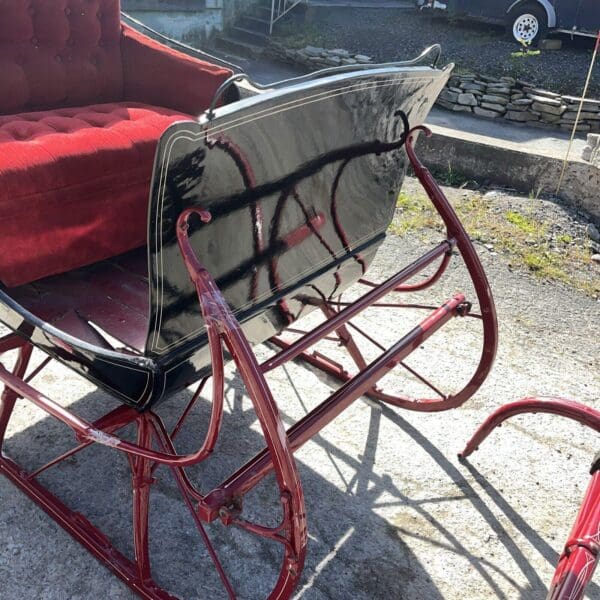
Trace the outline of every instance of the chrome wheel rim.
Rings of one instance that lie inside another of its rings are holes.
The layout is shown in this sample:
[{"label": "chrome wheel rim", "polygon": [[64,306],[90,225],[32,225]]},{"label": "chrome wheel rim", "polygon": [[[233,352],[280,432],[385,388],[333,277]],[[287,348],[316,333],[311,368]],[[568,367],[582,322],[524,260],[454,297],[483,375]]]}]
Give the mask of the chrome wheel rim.
[{"label": "chrome wheel rim", "polygon": [[540,30],[540,26],[538,18],[534,15],[530,14],[523,14],[516,19],[513,25],[513,36],[517,41],[532,42],[538,34]]}]

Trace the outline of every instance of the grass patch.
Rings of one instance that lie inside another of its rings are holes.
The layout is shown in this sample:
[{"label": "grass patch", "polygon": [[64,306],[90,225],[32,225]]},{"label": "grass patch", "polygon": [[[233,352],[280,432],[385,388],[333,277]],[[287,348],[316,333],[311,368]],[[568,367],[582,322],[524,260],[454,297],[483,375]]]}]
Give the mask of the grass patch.
[{"label": "grass patch", "polygon": [[511,58],[515,59],[522,58],[532,57],[541,55],[541,51],[537,50],[530,50],[522,51],[524,50],[520,50],[511,53]]},{"label": "grass patch", "polygon": [[525,264],[531,272],[540,273],[549,273],[552,262],[547,254],[548,253],[529,252],[523,253],[523,259]]},{"label": "grass patch", "polygon": [[402,191],[397,198],[397,207],[401,212],[402,215],[400,219],[395,219],[390,226],[390,230],[394,233],[401,236],[411,231],[418,231],[427,228],[436,228],[439,222],[439,218],[436,213],[431,207],[430,201],[424,195],[410,195]]},{"label": "grass patch", "polygon": [[562,244],[565,245],[572,244],[573,242],[573,237],[570,235],[566,234],[562,234],[557,237],[557,241]]},{"label": "grass patch", "polygon": [[[492,199],[488,199],[479,194],[469,194],[454,203],[454,208],[472,239],[493,246],[494,251],[508,256],[511,267],[523,269],[542,280],[558,281],[569,285],[591,296],[600,296],[600,280],[585,275],[592,263],[590,251],[585,242],[574,243],[572,236],[565,234],[558,235],[553,242],[549,237],[550,224],[530,214],[525,214],[516,210],[502,211],[495,207]],[[443,223],[427,197],[419,194],[412,195],[402,192],[398,198],[397,205],[399,212],[389,229],[392,233],[402,236],[419,232],[425,229],[444,231]]]},{"label": "grass patch", "polygon": [[445,185],[451,187],[464,187],[474,182],[461,173],[454,170],[450,162],[449,161],[447,169],[431,169],[432,174],[441,185]]},{"label": "grass patch", "polygon": [[547,230],[545,224],[541,223],[518,212],[514,211],[506,211],[505,216],[506,220],[517,228],[521,232],[527,235],[545,235]]}]

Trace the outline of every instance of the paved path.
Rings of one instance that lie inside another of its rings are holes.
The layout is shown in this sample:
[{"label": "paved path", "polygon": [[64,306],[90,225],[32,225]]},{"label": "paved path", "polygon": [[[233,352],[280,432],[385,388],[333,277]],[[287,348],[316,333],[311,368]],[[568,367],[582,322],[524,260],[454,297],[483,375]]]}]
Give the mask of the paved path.
[{"label": "paved path", "polygon": [[[548,128],[515,125],[504,121],[485,119],[435,108],[430,113],[427,123],[434,126],[447,135],[452,135],[465,139],[552,158],[564,159],[568,151],[570,133]],[[586,143],[582,136],[578,136],[574,142],[570,154],[570,158],[580,158]]]}]

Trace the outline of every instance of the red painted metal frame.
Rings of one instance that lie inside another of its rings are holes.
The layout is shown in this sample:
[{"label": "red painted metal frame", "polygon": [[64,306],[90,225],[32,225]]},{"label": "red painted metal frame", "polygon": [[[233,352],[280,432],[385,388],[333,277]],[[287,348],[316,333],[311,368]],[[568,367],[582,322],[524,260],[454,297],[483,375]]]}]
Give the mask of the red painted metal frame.
[{"label": "red painted metal frame", "polygon": [[[586,589],[592,578],[600,556],[600,471],[596,465],[577,517],[559,560],[550,588],[547,600],[580,600],[584,597]],[[494,429],[513,416],[529,413],[543,413],[556,415],[577,421],[600,433],[600,411],[570,400],[559,398],[526,398],[503,406],[497,410],[480,426],[459,456],[464,459],[476,451]]]},{"label": "red painted metal frame", "polygon": [[[0,339],[0,354],[18,349],[19,355],[12,372],[0,364],[0,380],[6,385],[0,401],[0,450],[17,399],[24,398],[71,428],[79,444],[29,474],[4,454],[0,454],[0,470],[142,598],[163,599],[173,598],[153,581],[149,552],[149,496],[158,464],[170,468],[184,501],[230,598],[235,597],[235,590],[203,525],[218,520],[225,526],[235,526],[281,546],[283,558],[270,598],[289,598],[300,577],[306,552],[307,537],[304,498],[293,453],[320,431],[354,401],[365,394],[400,407],[424,411],[439,411],[459,406],[475,392],[489,373],[497,347],[497,320],[489,285],[471,241],[439,186],[414,155],[414,130],[406,143],[407,154],[418,177],[446,225],[447,239],[381,284],[360,280],[368,291],[352,303],[324,297],[318,304],[326,321],[294,341],[273,340],[282,350],[260,365],[235,318],[210,274],[196,257],[187,237],[191,218],[208,223],[212,215],[201,209],[189,209],[180,215],[177,230],[181,252],[197,292],[207,333],[212,365],[212,409],[205,438],[196,452],[183,455],[176,452],[174,440],[208,380],[203,380],[170,434],[156,412],[120,407],[93,423],[83,420],[33,387],[29,381],[46,365],[46,360],[26,377],[33,347],[24,339],[12,334]],[[117,551],[103,532],[63,503],[37,481],[37,476],[96,442],[126,454],[132,470],[134,559],[129,559]],[[221,429],[224,403],[224,348],[232,358],[251,398],[265,441],[265,449],[208,493],[203,493],[190,481],[186,468],[210,459]],[[405,364],[403,360],[452,318],[474,316],[482,321],[483,347],[478,366],[466,386],[458,392],[447,395]],[[341,380],[341,387],[286,432],[264,374],[296,358],[305,360]],[[459,251],[473,282],[481,315],[470,315],[471,303],[459,293],[437,308],[411,304],[380,302],[388,294],[424,290],[438,281],[449,265],[454,249]],[[388,349],[350,321],[368,308],[401,308],[407,306],[430,309],[430,314]],[[280,525],[270,528],[242,519],[244,496],[273,471],[282,514]],[[415,399],[388,395],[376,387],[378,380],[400,365],[438,394],[435,399]],[[350,375],[345,369],[318,352],[308,353],[311,346],[334,335],[357,365],[357,373]],[[351,328],[382,350],[380,356],[368,364],[351,332]],[[135,444],[118,437],[118,430],[132,424],[138,429]],[[289,243],[294,245],[309,235],[317,235],[318,226],[311,222]],[[416,285],[409,281],[439,260],[435,273]]]},{"label": "red painted metal frame", "polygon": [[[383,308],[433,308],[396,302],[383,304],[376,302],[390,292],[400,293],[421,291],[429,288],[440,280],[450,263],[453,249],[457,249],[461,255],[474,287],[481,315],[470,315],[481,319],[483,330],[482,350],[478,366],[468,383],[459,391],[446,395],[400,360],[400,365],[433,390],[438,398],[413,398],[389,394],[374,386],[363,392],[366,396],[398,407],[416,411],[429,412],[442,411],[458,407],[474,395],[489,374],[497,351],[497,317],[489,283],[475,249],[466,231],[442,190],[426,167],[420,162],[414,150],[415,135],[419,131],[430,137],[431,131],[422,125],[412,130],[405,146],[413,170],[444,223],[446,228],[446,241],[382,284],[377,284],[365,279],[358,280],[360,284],[373,289],[362,298],[367,299],[365,304],[352,303],[348,305],[339,301],[324,299],[320,306],[326,318],[326,335],[334,332],[340,344],[345,347],[360,372],[366,367],[367,362],[355,339],[346,326],[350,319],[368,306]],[[267,369],[274,368],[293,358],[299,358],[344,383],[350,382],[355,374],[351,374],[342,366],[317,352],[310,353],[306,351],[319,337],[321,330],[317,329],[311,332],[302,332],[304,337],[291,343],[280,337],[272,338],[272,342],[284,351],[265,364]],[[419,283],[406,283],[441,255],[442,259],[435,273]],[[361,335],[382,350],[382,346],[352,324]]]}]

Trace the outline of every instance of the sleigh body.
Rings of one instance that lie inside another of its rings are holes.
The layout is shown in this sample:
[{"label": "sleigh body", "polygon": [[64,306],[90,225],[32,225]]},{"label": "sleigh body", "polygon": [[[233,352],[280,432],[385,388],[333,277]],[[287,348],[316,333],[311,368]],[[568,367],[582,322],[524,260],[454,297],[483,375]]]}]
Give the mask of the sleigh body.
[{"label": "sleigh body", "polygon": [[223,107],[212,117],[174,123],[162,134],[157,148],[150,194],[147,246],[93,264],[16,287],[0,289],[0,320],[48,353],[129,404],[143,410],[211,372],[207,339],[196,296],[178,248],[174,227],[178,216],[187,207],[202,207],[212,212],[213,220],[192,241],[252,343],[265,341],[314,308],[316,299],[339,294],[366,272],[390,224],[407,163],[401,140],[404,124],[399,115],[404,113],[411,124],[421,124],[446,79],[448,73],[425,66],[380,68],[361,72],[334,74],[261,94]]}]

